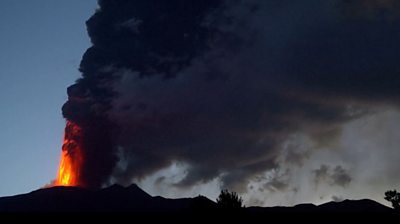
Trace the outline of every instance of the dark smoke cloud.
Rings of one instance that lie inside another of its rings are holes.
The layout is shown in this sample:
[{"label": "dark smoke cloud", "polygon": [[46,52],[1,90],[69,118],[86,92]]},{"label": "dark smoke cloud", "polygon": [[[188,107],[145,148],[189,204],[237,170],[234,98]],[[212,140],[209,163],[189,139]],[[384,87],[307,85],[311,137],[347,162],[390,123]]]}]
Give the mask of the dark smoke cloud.
[{"label": "dark smoke cloud", "polygon": [[[287,150],[286,161],[300,166],[312,150],[332,146],[341,132],[341,126],[346,122],[371,112],[371,106],[380,103],[397,103],[400,91],[399,64],[397,60],[400,55],[398,19],[377,16],[365,18],[353,12],[356,8],[363,11],[362,1],[352,1],[353,10],[346,10],[348,1],[251,1],[125,0],[99,0],[99,10],[87,22],[88,30],[93,46],[84,54],[80,69],[84,77],[68,89],[69,100],[63,108],[64,116],[81,124],[87,133],[86,146],[88,163],[85,176],[93,186],[105,183],[112,175],[115,182],[126,183],[145,177],[176,162],[187,164],[187,175],[173,186],[188,187],[220,178],[222,186],[241,192],[246,191],[249,181],[266,171],[281,167],[283,148],[291,135],[301,133],[309,137],[313,143],[313,148],[301,151]],[[340,166],[327,176],[339,185],[344,186],[351,180]],[[284,182],[276,180],[269,186],[278,189],[287,188]],[[117,151],[121,162],[115,167]]]},{"label": "dark smoke cloud", "polygon": [[326,165],[321,165],[321,167],[317,169],[316,169],[313,171],[315,175],[315,182],[318,183],[322,181],[326,181],[326,179],[328,179],[330,175],[329,174],[329,167]]},{"label": "dark smoke cloud", "polygon": [[344,187],[348,185],[351,181],[352,179],[345,169],[340,166],[336,166],[334,170],[333,171],[332,178],[333,184],[338,185]]},{"label": "dark smoke cloud", "polygon": [[339,165],[332,169],[332,168],[326,165],[322,165],[317,169],[312,172],[315,174],[315,179],[314,179],[317,184],[320,183],[327,183],[331,185],[335,185],[343,187],[345,187],[349,185],[352,179],[347,170],[340,166]]},{"label": "dark smoke cloud", "polygon": [[400,2],[396,0],[362,0],[364,1],[356,0],[349,0],[351,1],[346,1],[341,4],[344,15],[357,19],[361,18],[370,20],[374,20],[378,17],[384,18],[390,20],[395,19],[399,19],[396,17],[400,16]]},{"label": "dark smoke cloud", "polygon": [[287,174],[290,172],[288,171],[282,175],[277,175],[272,178],[266,183],[262,186],[272,192],[280,191],[284,192],[284,191],[288,190],[289,186]]},{"label": "dark smoke cloud", "polygon": [[[63,113],[64,117],[79,124],[83,131],[82,137],[84,152],[84,166],[82,170],[80,183],[89,187],[99,187],[108,181],[117,161],[116,152],[118,148],[118,126],[110,119],[109,112],[111,108],[113,99],[119,95],[111,88],[111,84],[117,79],[110,67],[131,69],[139,72],[141,77],[159,74],[164,78],[170,78],[185,65],[206,46],[206,37],[212,35],[213,31],[199,24],[204,20],[205,13],[219,5],[213,1],[203,1],[189,2],[181,0],[165,1],[121,1],[99,0],[99,10],[87,21],[88,32],[93,45],[84,54],[81,62],[80,69],[83,77],[74,84],[68,88],[68,100],[63,107]],[[150,166],[159,162],[148,155],[146,165]]]}]

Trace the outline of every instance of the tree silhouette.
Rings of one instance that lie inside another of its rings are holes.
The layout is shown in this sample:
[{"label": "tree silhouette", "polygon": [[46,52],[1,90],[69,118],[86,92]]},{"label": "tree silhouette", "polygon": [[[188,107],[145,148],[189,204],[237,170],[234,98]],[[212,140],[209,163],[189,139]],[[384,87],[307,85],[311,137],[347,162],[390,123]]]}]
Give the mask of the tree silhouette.
[{"label": "tree silhouette", "polygon": [[240,198],[236,192],[230,192],[226,189],[223,189],[220,194],[216,200],[219,207],[225,210],[232,210],[239,209],[243,207],[242,203],[243,201],[241,197]]},{"label": "tree silhouette", "polygon": [[384,199],[392,203],[392,206],[394,209],[399,211],[400,209],[400,193],[395,190],[390,190],[385,192],[385,196]]}]

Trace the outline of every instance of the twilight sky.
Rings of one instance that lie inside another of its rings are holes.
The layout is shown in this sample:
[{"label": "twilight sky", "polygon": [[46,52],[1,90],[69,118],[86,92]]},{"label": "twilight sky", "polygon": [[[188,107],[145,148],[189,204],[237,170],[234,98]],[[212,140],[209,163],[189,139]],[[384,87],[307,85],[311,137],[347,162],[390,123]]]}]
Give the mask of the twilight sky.
[{"label": "twilight sky", "polygon": [[400,3],[394,0],[260,1],[194,1],[189,4],[184,0],[156,1],[100,0],[101,9],[89,21],[89,35],[93,45],[87,52],[90,46],[84,23],[94,13],[95,1],[44,1],[40,4],[11,0],[1,2],[1,50],[0,54],[1,140],[0,174],[2,179],[0,196],[35,190],[55,177],[64,123],[60,109],[67,99],[66,90],[79,76],[79,67],[84,77],[68,89],[69,100],[63,107],[63,116],[86,129],[85,155],[89,158],[84,170],[85,180],[93,186],[115,183],[126,184],[136,182],[150,193],[171,197],[181,197],[202,194],[214,199],[222,187],[241,193],[247,205],[290,205],[309,202],[317,203],[348,198],[369,198],[382,202],[384,191],[398,187],[400,183],[399,173],[400,115],[398,105],[400,93],[399,39]]},{"label": "twilight sky", "polygon": [[83,53],[90,44],[86,31],[85,22],[94,12],[97,6],[96,0],[78,0],[64,1],[42,0],[35,1],[25,0],[0,0],[0,25],[1,29],[0,40],[0,123],[1,127],[0,136],[0,176],[2,180],[0,186],[0,196],[9,195],[27,192],[40,187],[49,182],[56,175],[59,158],[64,126],[64,120],[61,113],[61,107],[67,98],[66,88],[79,77],[78,67]]}]

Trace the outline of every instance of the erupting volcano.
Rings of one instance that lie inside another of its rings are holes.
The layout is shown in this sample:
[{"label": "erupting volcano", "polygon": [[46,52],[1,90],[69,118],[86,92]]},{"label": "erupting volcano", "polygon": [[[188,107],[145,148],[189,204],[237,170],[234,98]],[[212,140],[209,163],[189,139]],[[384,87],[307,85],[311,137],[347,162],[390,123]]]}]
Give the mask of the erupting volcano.
[{"label": "erupting volcano", "polygon": [[67,120],[65,131],[63,144],[62,149],[62,153],[59,168],[57,178],[54,185],[73,186],[77,186],[81,185],[80,180],[80,173],[82,165],[83,160],[82,145],[82,129],[75,123]]}]

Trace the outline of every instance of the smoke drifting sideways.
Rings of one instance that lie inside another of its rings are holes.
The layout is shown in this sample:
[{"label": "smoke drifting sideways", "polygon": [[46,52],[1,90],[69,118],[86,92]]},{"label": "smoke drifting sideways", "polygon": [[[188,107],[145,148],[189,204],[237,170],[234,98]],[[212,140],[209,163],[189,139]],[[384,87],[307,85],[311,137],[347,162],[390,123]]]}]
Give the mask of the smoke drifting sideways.
[{"label": "smoke drifting sideways", "polygon": [[[312,151],[333,144],[341,132],[342,125],[347,122],[373,112],[376,105],[397,105],[400,88],[400,66],[397,61],[400,55],[400,43],[399,20],[393,11],[383,10],[378,13],[358,13],[366,7],[361,1],[270,1],[252,0],[248,1],[128,0],[99,0],[99,9],[87,22],[87,29],[93,45],[84,53],[80,67],[82,78],[68,88],[68,100],[63,107],[63,117],[80,125],[83,131],[84,164],[81,175],[85,186],[98,187],[114,182],[125,184],[152,174],[177,162],[187,164],[186,177],[173,184],[177,187],[185,188],[219,179],[224,187],[243,193],[250,180],[267,171],[279,169],[285,163],[301,164]],[[291,151],[287,140],[300,133],[311,142],[302,152]]]}]

